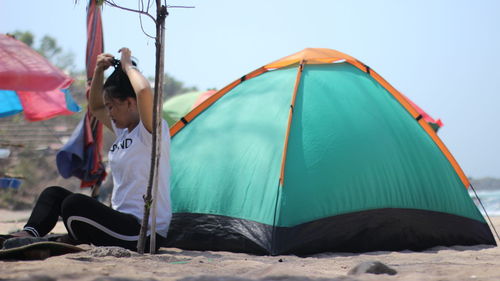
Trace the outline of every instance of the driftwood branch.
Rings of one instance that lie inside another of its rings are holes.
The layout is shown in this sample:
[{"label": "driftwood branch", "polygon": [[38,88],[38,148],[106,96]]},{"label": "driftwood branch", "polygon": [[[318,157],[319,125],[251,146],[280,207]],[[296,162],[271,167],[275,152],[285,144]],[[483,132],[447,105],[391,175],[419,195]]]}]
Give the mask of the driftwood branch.
[{"label": "driftwood branch", "polygon": [[[139,2],[139,10],[144,11],[149,14],[150,4],[150,0],[148,0],[148,3],[145,10],[144,7],[144,3],[142,0],[140,1]],[[144,28],[142,20],[142,16],[143,15],[139,14],[139,18],[141,29],[146,36],[152,39],[155,39],[155,37],[147,33]]]},{"label": "driftwood branch", "polygon": [[142,18],[140,14],[139,17],[139,18],[141,29],[146,36],[152,39],[155,39],[155,37],[148,34],[145,30],[143,26]]},{"label": "driftwood branch", "polygon": [[157,8],[156,35],[156,55],[154,103],[153,118],[152,146],[150,175],[147,188],[147,192],[144,197],[145,205],[142,223],[137,247],[138,253],[143,254],[144,252],[151,207],[153,210],[151,218],[152,219],[150,249],[150,253],[156,253],[156,201],[158,185],[158,174],[159,162],[161,154],[161,130],[162,126],[161,109],[163,87],[164,67],[164,43],[165,19],[168,14],[166,6],[161,5],[161,0],[156,0]]},{"label": "driftwood branch", "polygon": [[[144,212],[137,247],[137,253],[144,254],[146,238],[147,236],[150,213],[151,209],[153,209],[152,217],[151,236],[150,253],[156,253],[156,201],[158,185],[158,172],[161,149],[161,128],[162,122],[161,113],[162,91],[164,71],[164,41],[165,19],[168,14],[166,6],[161,4],[161,0],[156,0],[156,9],[157,14],[156,18],[149,14],[149,10],[151,5],[151,0],[149,0],[146,9],[142,0],[139,1],[139,6],[137,10],[118,5],[112,0],[100,0],[113,7],[132,12],[138,13],[142,30],[145,35],[156,40],[156,56],[155,79],[155,85],[153,107],[153,123],[151,160],[150,173],[146,194],[143,195],[144,203]],[[156,38],[145,32],[142,22],[142,14],[152,19],[156,26]]]},{"label": "driftwood branch", "polygon": [[195,8],[195,6],[176,6],[168,5],[167,8]]},{"label": "driftwood branch", "polygon": [[105,3],[113,7],[115,7],[124,10],[141,14],[146,16],[153,20],[154,21],[156,25],[156,19],[150,14],[146,11],[133,9],[117,5],[113,0],[104,0],[104,4]]}]

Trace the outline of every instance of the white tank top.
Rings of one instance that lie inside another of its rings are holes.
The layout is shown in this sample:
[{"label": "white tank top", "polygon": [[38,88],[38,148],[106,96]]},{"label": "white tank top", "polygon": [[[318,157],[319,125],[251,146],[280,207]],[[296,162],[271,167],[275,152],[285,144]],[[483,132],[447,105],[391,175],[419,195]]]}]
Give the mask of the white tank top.
[{"label": "white tank top", "polygon": [[[141,223],[144,212],[144,201],[142,196],[146,194],[149,178],[151,159],[152,135],[141,122],[130,132],[126,129],[119,129],[112,125],[117,137],[108,154],[109,163],[111,168],[114,186],[111,199],[112,208],[118,211],[134,215]],[[170,165],[169,161],[170,143],[170,136],[167,123],[162,119],[162,130],[161,153],[159,165],[158,191],[157,198],[156,232],[166,238],[172,215],[169,184],[170,178]],[[151,225],[151,217],[149,223],[149,230]]]}]

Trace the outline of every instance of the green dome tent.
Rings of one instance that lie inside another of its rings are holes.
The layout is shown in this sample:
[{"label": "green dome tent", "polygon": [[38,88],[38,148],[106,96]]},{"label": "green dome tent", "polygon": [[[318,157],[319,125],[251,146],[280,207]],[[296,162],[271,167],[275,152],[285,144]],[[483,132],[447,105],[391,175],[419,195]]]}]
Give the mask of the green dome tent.
[{"label": "green dome tent", "polygon": [[170,246],[201,250],[220,250],[266,254],[307,254],[330,251],[359,252],[382,250],[420,250],[435,246],[495,244],[491,230],[467,193],[468,180],[452,156],[429,125],[408,101],[373,70],[348,55],[328,49],[307,49],[262,67],[242,77],[211,96],[172,127],[171,162],[172,167],[171,188],[174,213],[168,237]]},{"label": "green dome tent", "polygon": [[174,96],[165,101],[162,106],[162,113],[163,117],[167,122],[170,127],[182,117],[191,110],[191,106],[202,93],[201,91],[194,91]]},{"label": "green dome tent", "polygon": [[170,127],[178,121],[187,113],[216,92],[213,90],[209,90],[207,91],[196,91],[180,94],[170,98],[163,103],[162,108],[162,113],[163,117],[167,122]]}]

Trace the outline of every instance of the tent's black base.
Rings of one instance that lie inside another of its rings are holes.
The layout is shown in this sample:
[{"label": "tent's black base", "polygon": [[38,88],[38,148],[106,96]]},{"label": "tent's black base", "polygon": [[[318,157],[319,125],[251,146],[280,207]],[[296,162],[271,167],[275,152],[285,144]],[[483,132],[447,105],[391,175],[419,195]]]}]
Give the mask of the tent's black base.
[{"label": "tent's black base", "polygon": [[273,255],[288,254],[305,255],[323,252],[357,252],[410,250],[419,251],[436,246],[473,245],[485,244],[490,245],[496,245],[495,240],[487,224],[471,219],[438,212],[410,209],[402,209],[388,208],[351,213],[322,219],[292,227],[275,227],[251,221],[222,216],[202,214],[178,213],[174,214],[169,231],[167,246],[193,250],[208,250],[242,252]]}]

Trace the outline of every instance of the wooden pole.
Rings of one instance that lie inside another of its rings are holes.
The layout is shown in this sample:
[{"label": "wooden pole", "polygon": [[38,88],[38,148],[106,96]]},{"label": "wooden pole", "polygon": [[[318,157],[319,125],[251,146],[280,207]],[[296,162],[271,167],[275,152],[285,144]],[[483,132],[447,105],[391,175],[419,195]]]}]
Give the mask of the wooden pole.
[{"label": "wooden pole", "polygon": [[150,175],[147,188],[147,192],[144,196],[145,205],[143,218],[137,247],[138,253],[143,254],[144,252],[151,207],[153,207],[151,234],[150,253],[154,254],[156,250],[156,197],[158,186],[158,173],[159,161],[161,154],[161,142],[162,114],[161,116],[162,103],[164,68],[164,45],[165,19],[168,14],[166,6],[161,5],[161,0],[156,0],[157,11],[156,26],[156,38],[155,42],[156,48],[155,86],[154,90],[153,131],[152,135],[153,139],[152,143],[151,162]]}]

